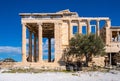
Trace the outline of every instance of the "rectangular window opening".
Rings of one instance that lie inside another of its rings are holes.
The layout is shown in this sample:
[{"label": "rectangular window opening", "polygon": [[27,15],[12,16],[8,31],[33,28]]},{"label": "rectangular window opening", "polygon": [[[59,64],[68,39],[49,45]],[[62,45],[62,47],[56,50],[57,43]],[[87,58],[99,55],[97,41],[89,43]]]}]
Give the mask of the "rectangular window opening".
[{"label": "rectangular window opening", "polygon": [[78,26],[73,26],[73,34],[76,34],[78,31]]},{"label": "rectangular window opening", "polygon": [[87,30],[86,26],[82,26],[82,34],[86,34],[87,33],[86,28]]},{"label": "rectangular window opening", "polygon": [[91,25],[91,33],[94,34],[96,33],[96,26],[95,25]]}]

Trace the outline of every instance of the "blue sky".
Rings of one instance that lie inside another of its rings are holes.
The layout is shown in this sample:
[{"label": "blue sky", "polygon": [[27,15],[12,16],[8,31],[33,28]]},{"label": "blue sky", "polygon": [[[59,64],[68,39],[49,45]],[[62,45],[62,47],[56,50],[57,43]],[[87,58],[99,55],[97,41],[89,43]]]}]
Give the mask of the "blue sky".
[{"label": "blue sky", "polygon": [[[26,12],[30,13],[31,12],[35,13],[35,12],[39,13],[45,12],[43,13],[51,12],[55,12],[66,9],[70,9],[70,11],[78,12],[79,16],[88,17],[105,17],[107,16],[108,18],[109,16],[112,21],[112,25],[119,26],[120,24],[120,1],[118,0],[0,0],[0,59],[2,59],[8,57],[14,58],[15,60],[20,61],[21,59],[21,25],[19,13]],[[45,40],[44,43],[46,43]]]}]

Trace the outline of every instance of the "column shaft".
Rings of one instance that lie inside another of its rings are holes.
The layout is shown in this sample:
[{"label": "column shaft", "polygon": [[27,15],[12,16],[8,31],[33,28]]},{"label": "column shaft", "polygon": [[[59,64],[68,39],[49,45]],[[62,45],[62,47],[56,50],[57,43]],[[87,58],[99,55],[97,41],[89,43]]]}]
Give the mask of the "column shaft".
[{"label": "column shaft", "polygon": [[51,62],[51,38],[48,38],[48,62]]},{"label": "column shaft", "polygon": [[42,27],[41,23],[39,23],[38,32],[38,50],[39,48],[38,52],[38,56],[39,62],[42,62]]},{"label": "column shaft", "polygon": [[32,62],[32,31],[29,31],[29,62]]},{"label": "column shaft", "polygon": [[113,41],[112,38],[112,31],[110,31],[110,42]]},{"label": "column shaft", "polygon": [[36,57],[37,59],[36,52],[36,41],[37,37],[35,32],[34,34],[34,61],[37,62],[37,60]]},{"label": "column shaft", "polygon": [[117,31],[117,36],[119,36],[119,31]]},{"label": "column shaft", "polygon": [[26,57],[26,28],[25,24],[22,24],[22,62],[27,62]]},{"label": "column shaft", "polygon": [[111,21],[110,20],[106,20],[106,26],[110,28],[111,26]]},{"label": "column shaft", "polygon": [[91,32],[91,31],[90,28],[91,30],[90,25],[90,20],[87,20],[87,34],[88,36]]},{"label": "column shaft", "polygon": [[70,40],[73,34],[72,29],[71,20],[68,20],[68,39]]},{"label": "column shaft", "polygon": [[110,20],[106,20],[106,44],[109,44],[110,42],[110,33],[111,21]]},{"label": "column shaft", "polygon": [[82,34],[82,27],[79,20],[78,21],[78,33],[81,34]]},{"label": "column shaft", "polygon": [[97,20],[96,23],[96,35],[99,36],[100,35],[99,24],[99,20]]}]

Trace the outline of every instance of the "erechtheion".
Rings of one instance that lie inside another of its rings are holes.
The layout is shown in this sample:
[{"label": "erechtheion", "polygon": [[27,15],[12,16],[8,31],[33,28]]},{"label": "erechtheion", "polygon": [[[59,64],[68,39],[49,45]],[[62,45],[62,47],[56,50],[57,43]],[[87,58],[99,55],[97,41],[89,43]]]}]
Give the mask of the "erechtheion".
[{"label": "erechtheion", "polygon": [[[92,28],[94,27],[94,33],[97,35],[102,37],[106,45],[106,53],[107,53],[109,58],[113,56],[119,52],[120,50],[120,27],[114,26],[116,27],[111,26],[111,21],[109,17],[82,17],[77,14],[77,12],[71,12],[68,10],[65,10],[54,13],[20,13],[21,18],[22,30],[22,62],[23,66],[31,64],[31,66],[51,66],[56,66],[56,67],[60,66],[59,61],[60,63],[63,52],[64,48],[66,48],[67,47],[69,43],[69,39],[74,36],[74,32],[76,28],[76,32],[81,34],[85,33],[83,32],[84,30],[82,29],[85,29],[86,34],[90,34],[93,30]],[[48,61],[44,61],[42,58],[43,53],[42,50],[42,38],[48,38]],[[54,62],[51,58],[51,40],[53,37],[55,41],[54,46],[55,54],[54,52],[55,57],[54,58]],[[26,49],[26,30],[28,30],[29,38],[29,49],[27,53]],[[105,23],[103,27],[101,29],[100,24],[101,21],[104,21]],[[90,21],[94,21],[97,23],[93,25],[91,25]],[[32,39],[34,40],[34,44],[32,43]],[[114,62],[110,63],[113,64],[114,64]]]}]

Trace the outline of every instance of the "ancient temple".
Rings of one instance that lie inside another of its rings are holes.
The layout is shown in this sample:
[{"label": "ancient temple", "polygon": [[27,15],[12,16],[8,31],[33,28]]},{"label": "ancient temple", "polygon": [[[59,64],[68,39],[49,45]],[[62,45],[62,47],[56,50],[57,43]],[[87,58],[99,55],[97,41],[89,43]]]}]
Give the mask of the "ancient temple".
[{"label": "ancient temple", "polygon": [[[37,65],[44,66],[60,66],[59,61],[60,63],[63,54],[63,50],[68,46],[70,38],[73,37],[75,33],[74,34],[75,28],[77,33],[83,34],[83,27],[85,27],[86,34],[88,34],[92,33],[92,27],[94,27],[95,33],[97,35],[103,37],[103,39],[106,45],[106,53],[110,55],[113,53],[113,54],[117,54],[120,50],[120,27],[115,26],[111,26],[111,21],[109,17],[83,17],[79,16],[77,12],[72,12],[67,9],[67,10],[60,11],[55,13],[20,13],[19,15],[21,16],[22,32],[22,64],[25,65],[30,64],[30,62],[32,66],[39,66]],[[48,40],[48,61],[43,61],[42,55],[43,57],[42,40],[43,38],[47,38]],[[54,48],[55,51],[54,56],[55,54],[54,59],[51,59],[51,40],[53,37],[55,41]],[[27,53],[26,49],[26,37],[27,31],[28,29],[29,39],[29,49]],[[100,28],[100,21],[105,21],[104,27]],[[95,21],[96,24],[95,25],[91,25],[90,21]],[[32,38],[34,41],[34,43],[32,43]]]}]

